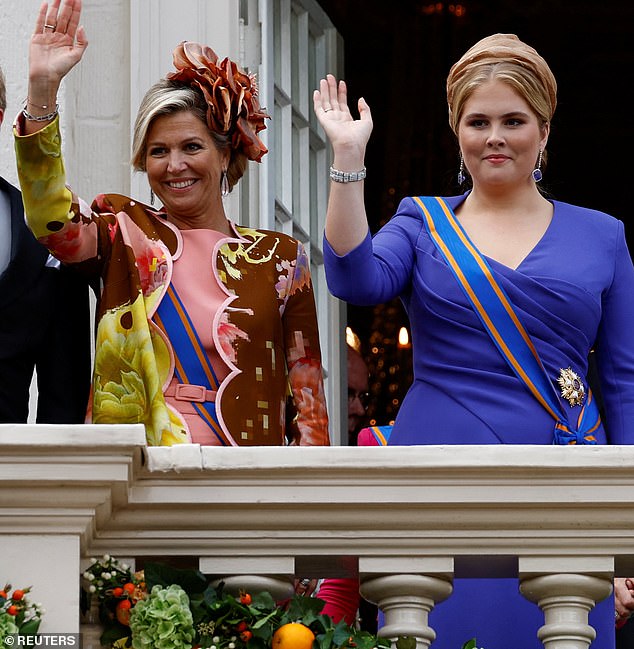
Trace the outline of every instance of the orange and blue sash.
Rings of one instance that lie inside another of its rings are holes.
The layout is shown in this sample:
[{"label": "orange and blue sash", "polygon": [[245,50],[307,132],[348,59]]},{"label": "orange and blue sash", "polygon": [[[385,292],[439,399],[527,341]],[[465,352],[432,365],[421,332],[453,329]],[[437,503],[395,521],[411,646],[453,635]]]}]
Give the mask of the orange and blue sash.
[{"label": "orange and blue sash", "polygon": [[595,432],[601,423],[598,408],[590,390],[575,426],[570,424],[553,385],[548,376],[531,339],[519,319],[506,293],[496,280],[489,265],[470,240],[446,201],[438,197],[419,197],[413,197],[422,214],[424,223],[432,240],[445,260],[497,348],[516,375],[556,422],[554,430],[554,444],[596,444]]},{"label": "orange and blue sash", "polygon": [[379,446],[387,446],[389,439],[393,426],[391,425],[385,425],[381,426],[370,426],[369,429],[371,433],[377,442]]},{"label": "orange and blue sash", "polygon": [[[206,353],[189,316],[174,287],[170,284],[154,316],[156,323],[161,327],[168,337],[173,349],[175,360],[175,367],[174,374],[180,383],[198,385],[210,390],[217,391],[219,383]],[[200,402],[191,401],[192,405],[203,420],[210,428],[222,445],[230,445],[219,424],[216,412],[215,403],[210,401]]]}]

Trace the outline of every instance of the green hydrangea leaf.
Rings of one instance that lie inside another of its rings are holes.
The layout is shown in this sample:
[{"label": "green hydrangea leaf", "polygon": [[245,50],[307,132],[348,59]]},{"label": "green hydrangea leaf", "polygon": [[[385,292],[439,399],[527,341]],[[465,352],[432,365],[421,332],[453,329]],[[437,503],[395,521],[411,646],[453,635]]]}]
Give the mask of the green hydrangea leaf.
[{"label": "green hydrangea leaf", "polygon": [[20,635],[29,636],[36,635],[40,626],[41,622],[40,618],[34,618],[20,625]]}]

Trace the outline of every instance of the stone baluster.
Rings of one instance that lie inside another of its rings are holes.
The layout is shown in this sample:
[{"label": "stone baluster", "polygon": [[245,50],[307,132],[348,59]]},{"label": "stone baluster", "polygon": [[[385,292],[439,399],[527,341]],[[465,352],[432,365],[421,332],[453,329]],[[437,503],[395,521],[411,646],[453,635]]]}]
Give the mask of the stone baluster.
[{"label": "stone baluster", "polygon": [[[538,637],[544,645],[545,649],[587,649],[596,636],[594,628],[589,625],[588,615],[597,602],[602,600],[612,592],[613,582],[613,560],[605,558],[588,558],[587,562],[580,558],[576,558],[572,561],[565,558],[545,559],[532,558],[520,560],[520,591],[528,599],[537,603],[544,613],[545,623],[538,631]],[[576,572],[561,572],[562,568],[578,568]],[[546,575],[546,569],[550,565],[552,573]],[[541,569],[537,575],[535,570],[538,565]],[[591,570],[594,563],[597,570]]]},{"label": "stone baluster", "polygon": [[[382,558],[359,558],[359,568],[361,579],[360,593],[370,601],[377,604],[384,615],[385,623],[379,631],[379,636],[395,639],[399,636],[416,637],[416,649],[428,649],[436,637],[436,633],[428,624],[429,613],[437,603],[446,599],[452,593],[453,559],[441,557],[437,559],[411,560],[407,562]],[[401,572],[394,570],[391,574],[385,574],[386,569],[400,568]],[[415,574],[411,573],[412,567],[421,570]]]},{"label": "stone baluster", "polygon": [[81,643],[82,649],[101,649],[100,637],[103,632],[99,617],[99,605],[96,597],[94,597],[88,610],[80,616],[80,623]]},{"label": "stone baluster", "polygon": [[242,592],[253,594],[264,591],[269,592],[275,601],[282,601],[291,597],[294,593],[294,582],[293,577],[281,575],[276,576],[270,575],[266,576],[260,575],[240,575],[222,576],[214,575],[211,582],[212,586],[216,588],[222,583],[224,583],[223,590],[237,597]]},{"label": "stone baluster", "polygon": [[199,568],[204,573],[212,576],[212,584],[215,588],[223,581],[225,591],[237,596],[242,591],[253,593],[268,591],[276,601],[281,601],[292,596],[294,592],[294,559],[290,557],[252,557],[237,558],[201,557],[199,561]]}]

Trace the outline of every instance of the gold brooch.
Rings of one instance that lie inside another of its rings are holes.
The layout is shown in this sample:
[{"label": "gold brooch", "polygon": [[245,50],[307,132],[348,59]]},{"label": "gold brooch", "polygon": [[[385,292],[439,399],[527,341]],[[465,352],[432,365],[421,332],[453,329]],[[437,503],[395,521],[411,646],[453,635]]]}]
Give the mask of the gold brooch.
[{"label": "gold brooch", "polygon": [[577,374],[569,367],[566,369],[561,368],[558,380],[561,391],[561,396],[568,401],[571,407],[582,404],[585,397],[585,388],[578,374]]}]

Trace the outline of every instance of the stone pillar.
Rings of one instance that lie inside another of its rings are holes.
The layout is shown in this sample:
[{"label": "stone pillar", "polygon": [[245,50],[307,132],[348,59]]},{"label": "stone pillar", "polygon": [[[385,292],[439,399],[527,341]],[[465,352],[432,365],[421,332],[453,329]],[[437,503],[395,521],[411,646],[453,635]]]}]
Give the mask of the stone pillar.
[{"label": "stone pillar", "polygon": [[0,588],[7,582],[14,588],[32,587],[28,597],[31,601],[41,603],[45,611],[40,628],[40,633],[79,633],[79,589],[80,543],[78,535],[37,533],[21,535],[1,534],[0,539],[1,572],[0,579],[4,580]]},{"label": "stone pillar", "polygon": [[234,595],[238,595],[241,590],[252,594],[264,591],[268,591],[276,601],[281,601],[292,596],[294,592],[294,559],[290,557],[272,557],[268,556],[256,557],[251,556],[235,558],[219,557],[200,557],[199,562],[199,567],[202,572],[211,576],[213,586],[217,587],[220,582],[224,582],[224,589]]},{"label": "stone pillar", "polygon": [[276,602],[282,601],[291,597],[294,593],[294,581],[292,577],[281,576],[243,575],[221,576],[214,576],[211,583],[216,589],[222,581],[223,582],[225,591],[237,597],[242,592],[247,592],[251,594],[255,594],[264,591],[268,591]]},{"label": "stone pillar", "polygon": [[100,622],[99,615],[99,605],[96,597],[91,600],[91,606],[85,614],[81,616],[80,623],[80,631],[82,639],[82,649],[101,649],[100,637],[103,632],[103,628]]},{"label": "stone pillar", "polygon": [[[576,558],[577,567],[584,566],[583,572],[556,572],[536,574],[522,570],[528,568],[527,561],[520,559],[520,591],[528,599],[537,603],[544,613],[545,623],[538,631],[538,637],[544,645],[545,649],[587,649],[596,636],[596,631],[588,622],[588,614],[597,603],[611,594],[613,586],[613,559],[590,558],[586,561],[581,558]],[[559,570],[567,568],[565,558],[552,560],[535,558],[528,560],[534,567],[541,564],[543,569],[550,562],[552,569],[559,563]],[[602,570],[592,571],[592,563],[606,564],[596,566]]]},{"label": "stone pillar", "polygon": [[[360,593],[371,602],[376,603],[385,616],[385,624],[378,632],[380,636],[395,639],[399,636],[416,637],[416,649],[428,649],[436,637],[436,633],[428,624],[429,613],[437,603],[446,599],[452,593],[453,558],[442,558],[404,561],[384,558],[359,558],[360,583]],[[402,572],[387,574],[376,574],[379,566],[385,569],[401,567]],[[412,567],[425,574],[411,574]],[[409,572],[404,572],[407,564]]]}]

